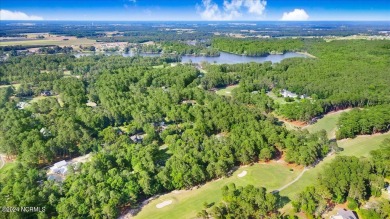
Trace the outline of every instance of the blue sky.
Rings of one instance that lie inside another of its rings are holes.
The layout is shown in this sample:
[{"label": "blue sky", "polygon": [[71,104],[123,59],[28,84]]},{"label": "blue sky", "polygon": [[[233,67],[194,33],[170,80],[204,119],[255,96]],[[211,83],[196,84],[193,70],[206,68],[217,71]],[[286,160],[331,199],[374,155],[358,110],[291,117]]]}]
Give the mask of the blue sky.
[{"label": "blue sky", "polygon": [[92,0],[1,0],[0,9],[1,9],[0,20],[38,19],[51,20],[118,20],[123,21],[152,20],[156,21],[169,20],[313,20],[390,20],[390,0],[374,0],[370,1],[364,0],[341,0],[337,1],[333,0]]}]

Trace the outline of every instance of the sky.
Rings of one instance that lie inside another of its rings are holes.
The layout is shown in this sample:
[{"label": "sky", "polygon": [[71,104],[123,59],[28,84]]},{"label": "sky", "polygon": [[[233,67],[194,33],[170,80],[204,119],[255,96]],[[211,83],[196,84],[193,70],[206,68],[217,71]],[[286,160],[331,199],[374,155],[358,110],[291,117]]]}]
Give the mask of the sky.
[{"label": "sky", "polygon": [[224,21],[228,20],[243,21],[330,21],[336,20],[341,21],[358,21],[367,20],[369,21],[380,20],[390,21],[390,0],[299,0],[92,0],[0,0],[0,20],[87,20],[91,21],[95,20],[106,21],[198,21],[202,20],[209,21]]}]

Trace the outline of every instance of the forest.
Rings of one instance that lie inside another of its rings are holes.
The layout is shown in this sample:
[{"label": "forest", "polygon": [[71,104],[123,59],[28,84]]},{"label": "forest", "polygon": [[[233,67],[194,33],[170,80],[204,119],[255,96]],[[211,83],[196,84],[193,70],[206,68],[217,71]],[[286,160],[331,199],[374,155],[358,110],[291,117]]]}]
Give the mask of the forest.
[{"label": "forest", "polygon": [[[223,202],[216,206],[213,206],[209,211],[205,210],[200,211],[197,216],[200,218],[216,218],[220,219],[225,218],[238,218],[242,219],[249,218],[282,218],[277,210],[278,206],[277,202],[279,197],[271,193],[267,192],[265,188],[255,188],[252,184],[245,187],[236,187],[234,183],[222,187],[221,191],[223,195]],[[208,207],[206,203],[206,208]]]},{"label": "forest", "polygon": [[[231,170],[237,166],[267,161],[282,156],[287,163],[309,166],[315,165],[331,152],[339,150],[338,145],[328,139],[326,131],[311,133],[305,130],[288,130],[273,116],[274,112],[292,120],[308,121],[329,111],[351,107],[364,107],[342,115],[338,124],[337,138],[353,137],[360,134],[369,134],[388,130],[389,76],[389,41],[353,41],[327,42],[320,40],[282,39],[263,40],[215,38],[212,42],[212,51],[222,51],[229,45],[230,52],[252,55],[291,51],[308,51],[317,58],[294,58],[275,63],[211,64],[201,63],[202,71],[191,63],[180,64],[180,53],[199,52],[186,44],[165,43],[167,47],[178,53],[154,57],[128,57],[97,55],[77,58],[71,54],[53,54],[48,50],[38,55],[9,57],[0,64],[0,152],[17,161],[14,168],[1,177],[0,184],[0,206],[43,206],[47,211],[38,213],[13,213],[12,218],[115,218],[126,210],[139,207],[143,201],[153,196],[179,189],[188,189],[231,174]],[[372,158],[338,157],[322,173],[318,182],[301,193],[293,202],[295,211],[317,216],[326,210],[329,203],[349,202],[357,205],[372,196],[380,195],[384,177],[389,177],[388,140],[381,149],[372,152]],[[197,215],[201,217],[230,218],[234,217],[249,218],[257,216],[283,218],[277,211],[280,199],[279,195],[254,186],[238,187],[232,184],[222,188],[223,202],[207,207]],[[91,161],[70,168],[64,182],[47,180],[45,168],[60,160],[66,160],[89,153],[93,154]],[[267,94],[285,89],[308,97],[281,104],[276,102]],[[237,84],[230,96],[219,96],[213,90]],[[384,216],[389,204],[384,203],[376,211],[363,213]],[[30,102],[25,108],[20,107],[20,102]],[[8,212],[5,218],[11,218]]]},{"label": "forest", "polygon": [[336,133],[336,138],[339,139],[348,138],[352,138],[357,135],[361,135],[374,134],[380,132],[387,132],[390,128],[390,105],[377,105],[379,106],[368,107],[363,110],[359,109],[354,109],[347,113],[342,114],[338,122],[338,130]]},{"label": "forest", "polygon": [[269,54],[274,54],[296,51],[302,49],[303,45],[302,40],[298,39],[265,39],[261,40],[247,39],[218,38],[217,38],[214,38],[212,41],[213,48],[226,52],[233,53],[241,55],[254,56],[265,56]]},{"label": "forest", "polygon": [[[230,169],[237,165],[271,159],[281,152],[286,152],[289,162],[310,166],[331,149],[325,133],[314,133],[287,131],[271,116],[264,114],[272,109],[271,102],[263,91],[251,97],[244,92],[237,95],[237,99],[224,98],[199,87],[206,78],[192,65],[179,65],[175,67],[155,68],[151,67],[176,60],[172,58],[153,58],[108,56],[95,56],[76,58],[70,55],[39,55],[25,57],[11,57],[0,67],[2,83],[21,82],[21,86],[1,88],[0,139],[1,151],[19,160],[18,171],[8,172],[7,181],[1,182],[0,203],[8,203],[46,206],[45,216],[56,215],[60,218],[107,217],[117,217],[123,207],[136,206],[147,197],[171,190],[188,188],[229,174]],[[95,152],[92,161],[70,171],[62,186],[47,180],[39,167],[90,152]],[[22,110],[16,107],[16,103],[31,95],[38,96],[45,90],[51,90],[55,95],[39,100]],[[142,142],[135,142],[129,138],[133,135],[144,135]],[[26,193],[21,195],[11,188],[16,184]],[[29,172],[31,179],[15,176]],[[96,107],[86,106],[88,100],[97,103]],[[270,64],[255,64],[260,68],[270,68]],[[21,212],[18,217],[38,217]],[[248,108],[247,103],[256,104],[260,108]],[[72,71],[71,76],[63,75],[63,71]],[[159,149],[161,145],[168,145],[168,149]],[[37,188],[48,193],[36,192]],[[187,104],[188,99],[194,104]]]}]

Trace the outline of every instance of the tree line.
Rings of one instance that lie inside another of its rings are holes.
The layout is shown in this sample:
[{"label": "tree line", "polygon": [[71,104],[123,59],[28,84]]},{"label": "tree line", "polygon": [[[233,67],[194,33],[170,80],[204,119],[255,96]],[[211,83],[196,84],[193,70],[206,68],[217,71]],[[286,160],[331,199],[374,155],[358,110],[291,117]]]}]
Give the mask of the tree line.
[{"label": "tree line", "polygon": [[343,113],[340,117],[337,125],[338,129],[336,133],[336,139],[353,138],[357,135],[374,134],[380,132],[387,132],[390,128],[390,105],[379,105],[360,110],[362,109],[354,109],[349,112]]}]

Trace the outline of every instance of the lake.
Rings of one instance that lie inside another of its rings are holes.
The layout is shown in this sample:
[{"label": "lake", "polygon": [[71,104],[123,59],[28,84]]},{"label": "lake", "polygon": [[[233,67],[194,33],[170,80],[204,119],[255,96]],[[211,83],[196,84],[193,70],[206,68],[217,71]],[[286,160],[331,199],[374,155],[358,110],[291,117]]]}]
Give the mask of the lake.
[{"label": "lake", "polygon": [[[220,56],[216,57],[194,56],[186,55],[182,56],[182,63],[188,63],[191,59],[192,63],[198,63],[205,62],[223,64],[229,64],[244,63],[253,62],[262,63],[267,61],[271,61],[273,63],[277,63],[283,60],[283,59],[297,57],[302,57],[306,58],[309,56],[300,53],[288,52],[284,54],[271,54],[267,56],[257,57],[248,56],[242,55],[238,55],[224,52],[220,52]],[[125,57],[131,57],[136,55],[132,52],[126,53],[128,54],[122,53],[113,53],[108,52],[104,53],[97,53],[95,54],[116,55],[121,55]],[[159,56],[162,54],[140,53],[139,56],[154,57]],[[78,53],[73,55],[77,57],[93,55],[95,53]]]},{"label": "lake", "polygon": [[190,61],[191,59],[192,63],[198,63],[206,61],[210,63],[227,64],[246,63],[251,62],[255,62],[262,63],[267,61],[271,61],[272,63],[276,63],[282,61],[283,59],[295,57],[309,57],[305,55],[298,53],[290,52],[283,54],[271,54],[267,56],[261,57],[256,57],[241,55],[232,54],[224,52],[220,52],[220,56],[219,57],[189,56],[183,56],[182,59],[182,63],[186,63]]}]

